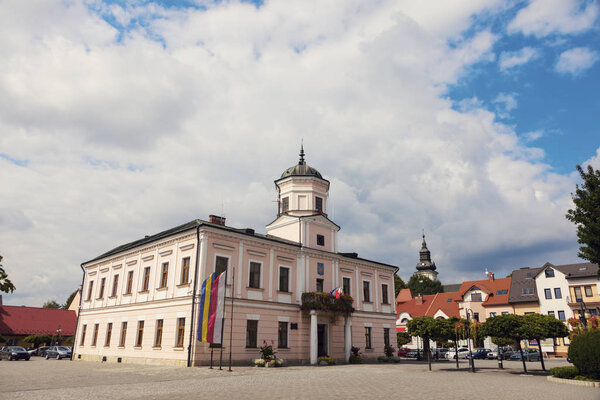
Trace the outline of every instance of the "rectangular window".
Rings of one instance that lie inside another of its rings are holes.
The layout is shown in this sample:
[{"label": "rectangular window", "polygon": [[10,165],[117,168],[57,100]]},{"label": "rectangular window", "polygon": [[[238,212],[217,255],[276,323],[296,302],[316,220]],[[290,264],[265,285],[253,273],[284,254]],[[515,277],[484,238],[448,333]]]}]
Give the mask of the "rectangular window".
[{"label": "rectangular window", "polygon": [[279,291],[284,292],[289,292],[289,268],[284,267],[280,267],[279,278]]},{"label": "rectangular window", "polygon": [[284,197],[282,200],[282,213],[287,213],[285,212],[289,211],[289,197]]},{"label": "rectangular window", "polygon": [[479,314],[478,312],[474,312],[473,315],[473,319],[478,322],[479,322]]},{"label": "rectangular window", "polygon": [[94,327],[94,331],[93,335],[92,346],[96,346],[97,342],[98,331],[99,329],[99,324],[95,324]]},{"label": "rectangular window", "polygon": [[534,312],[525,312],[524,315],[529,315],[534,314]]},{"label": "rectangular window", "polygon": [[85,323],[82,328],[81,338],[80,341],[80,346],[83,346],[85,342],[85,338],[87,329],[87,325]]},{"label": "rectangular window", "polygon": [[386,284],[382,284],[382,303],[385,304],[389,304],[388,291],[388,285]]},{"label": "rectangular window", "polygon": [[508,315],[510,313],[506,311],[504,311],[500,314],[504,315]]},{"label": "rectangular window", "polygon": [[562,321],[565,321],[566,320],[565,316],[565,312],[563,311],[558,311],[558,319]]},{"label": "rectangular window", "polygon": [[390,346],[390,328],[383,328],[384,334],[384,345],[386,348]]},{"label": "rectangular window", "polygon": [[184,342],[185,324],[185,319],[183,316],[182,318],[178,318],[177,335],[176,347],[183,347]]},{"label": "rectangular window", "polygon": [[320,278],[317,278],[316,281],[316,292],[323,292],[324,290],[324,280]]},{"label": "rectangular window", "polygon": [[142,292],[148,291],[149,286],[150,272],[150,267],[145,267],[144,269],[144,273],[142,287]]},{"label": "rectangular window", "polygon": [[250,262],[249,275],[249,287],[252,288],[260,288],[260,286],[261,264],[256,262]]},{"label": "rectangular window", "polygon": [[106,336],[105,341],[105,347],[109,347],[110,345],[111,338],[112,334],[112,323],[108,323],[107,326]]},{"label": "rectangular window", "polygon": [[556,299],[561,299],[562,297],[561,289],[559,288],[554,288],[554,295]]},{"label": "rectangular window", "polygon": [[365,348],[368,349],[372,349],[372,339],[371,334],[372,328],[370,327],[365,327]]},{"label": "rectangular window", "polygon": [[590,286],[585,286],[584,288],[585,292],[585,296],[588,297],[592,297],[593,295],[592,291],[592,287]]},{"label": "rectangular window", "polygon": [[121,325],[121,329],[119,346],[122,347],[126,346],[125,345],[127,329],[127,322],[125,321],[123,321]]},{"label": "rectangular window", "polygon": [[368,281],[363,281],[363,301],[366,302],[370,302],[370,282]]},{"label": "rectangular window", "polygon": [[227,270],[228,264],[228,258],[219,256],[217,256],[215,262],[215,271],[217,275],[219,275]]},{"label": "rectangular window", "polygon": [[317,234],[317,245],[322,246],[326,245],[325,244],[325,239],[324,235]]},{"label": "rectangular window", "polygon": [[581,302],[583,300],[582,297],[582,292],[580,287],[574,287],[574,291],[576,302]]},{"label": "rectangular window", "polygon": [[89,284],[87,297],[87,301],[91,300],[93,291],[94,281],[90,281]]},{"label": "rectangular window", "polygon": [[343,283],[342,287],[343,289],[343,293],[346,295],[351,295],[351,279],[346,277],[343,277]]},{"label": "rectangular window", "polygon": [[246,348],[256,348],[257,346],[257,336],[258,320],[247,320],[246,337]]},{"label": "rectangular window", "polygon": [[133,278],[134,272],[133,270],[128,272],[127,283],[126,294],[131,294],[132,292]]},{"label": "rectangular window", "polygon": [[548,315],[555,316],[555,315],[554,311],[548,311]]},{"label": "rectangular window", "polygon": [[119,274],[115,274],[113,278],[113,283],[111,297],[115,297],[117,296],[118,286]]},{"label": "rectangular window", "polygon": [[181,280],[180,281],[181,284],[187,284],[189,281],[190,258],[191,257],[186,257],[182,259],[182,261]]},{"label": "rectangular window", "polygon": [[161,275],[160,284],[159,288],[167,288],[168,276],[169,262],[164,262],[163,264],[162,262]]},{"label": "rectangular window", "polygon": [[288,348],[288,322],[279,322],[278,325],[278,348]]},{"label": "rectangular window", "polygon": [[482,301],[482,297],[481,293],[471,293],[471,301],[476,302],[480,302]]},{"label": "rectangular window", "polygon": [[101,280],[99,292],[98,299],[102,299],[104,295],[105,284],[106,278],[102,277]]},{"label": "rectangular window", "polygon": [[554,277],[555,275],[554,270],[550,268],[547,268],[545,271],[545,277],[550,278],[550,277]]},{"label": "rectangular window", "polygon": [[156,322],[156,329],[155,336],[154,347],[161,347],[162,343],[163,323],[163,319],[158,319]]},{"label": "rectangular window", "polygon": [[551,289],[544,289],[545,294],[545,298],[548,299],[552,299],[552,294]]},{"label": "rectangular window", "polygon": [[323,212],[323,199],[320,197],[315,197],[315,210],[318,212]]},{"label": "rectangular window", "polygon": [[143,339],[144,321],[142,320],[143,321],[138,321],[138,325],[136,341],[136,347],[142,347]]},{"label": "rectangular window", "polygon": [[490,312],[490,318],[494,317],[498,314],[496,312]]}]

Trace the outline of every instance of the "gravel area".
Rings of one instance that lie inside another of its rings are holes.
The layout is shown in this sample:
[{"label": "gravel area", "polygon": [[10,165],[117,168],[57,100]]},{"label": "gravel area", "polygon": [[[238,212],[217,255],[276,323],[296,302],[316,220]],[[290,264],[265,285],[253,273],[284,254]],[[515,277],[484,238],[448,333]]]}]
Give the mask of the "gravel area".
[{"label": "gravel area", "polygon": [[[346,398],[377,399],[382,398],[429,399],[440,397],[447,399],[481,398],[508,399],[538,398],[544,400],[574,398],[579,400],[600,399],[600,390],[593,388],[579,387],[549,382],[539,368],[539,363],[527,363],[533,374],[524,376],[518,362],[505,362],[506,369],[498,371],[496,361],[476,361],[477,373],[468,373],[466,361],[461,361],[460,370],[456,370],[454,363],[442,362],[434,364],[433,371],[428,373],[427,364],[407,361],[396,364],[380,364],[271,368],[234,367],[232,372],[213,370],[204,367],[188,368],[124,364],[112,364],[62,360],[47,360],[35,357],[30,361],[0,361],[0,399],[44,399],[164,399],[193,398],[229,399],[233,396],[244,399],[310,399],[339,397]],[[566,361],[550,360],[548,367],[567,365]]]}]

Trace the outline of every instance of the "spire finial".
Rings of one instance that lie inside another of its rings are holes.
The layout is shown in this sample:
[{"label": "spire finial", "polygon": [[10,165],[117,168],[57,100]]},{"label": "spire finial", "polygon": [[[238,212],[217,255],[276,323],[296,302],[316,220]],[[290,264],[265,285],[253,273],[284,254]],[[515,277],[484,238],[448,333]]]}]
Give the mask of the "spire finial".
[{"label": "spire finial", "polygon": [[299,155],[300,156],[299,165],[304,165],[305,163],[304,157],[305,155],[303,147],[303,139],[301,139],[301,149]]}]

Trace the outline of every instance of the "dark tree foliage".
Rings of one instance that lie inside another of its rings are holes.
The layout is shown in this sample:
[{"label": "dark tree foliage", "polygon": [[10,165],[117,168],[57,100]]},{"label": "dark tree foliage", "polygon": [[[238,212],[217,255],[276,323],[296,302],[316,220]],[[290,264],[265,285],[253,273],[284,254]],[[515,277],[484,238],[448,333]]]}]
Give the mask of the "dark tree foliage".
[{"label": "dark tree foliage", "polygon": [[567,211],[566,218],[576,224],[577,228],[578,241],[581,245],[579,249],[578,257],[600,265],[600,171],[595,169],[591,166],[587,166],[587,173],[579,164],[576,167],[583,181],[582,185],[576,185],[576,192],[572,196],[573,201],[575,208]]},{"label": "dark tree foliage", "polygon": [[50,335],[40,334],[37,334],[33,335],[29,335],[22,340],[26,343],[30,343],[34,345],[34,348],[37,348],[43,343],[47,345],[50,345],[52,341],[52,337]]},{"label": "dark tree foliage", "polygon": [[412,340],[411,336],[406,332],[397,332],[397,344],[399,348],[411,342]]},{"label": "dark tree foliage", "polygon": [[43,304],[42,308],[57,309],[61,308],[61,306],[54,300],[48,300]]},{"label": "dark tree foliage", "polygon": [[408,288],[403,280],[403,279],[396,274],[394,274],[395,295],[395,297],[397,297],[401,289],[403,289]]},{"label": "dark tree foliage", "polygon": [[443,292],[443,288],[442,283],[438,280],[432,280],[426,277],[417,275],[413,275],[409,280],[407,286],[411,291],[414,296],[419,295],[427,295],[439,293]]},{"label": "dark tree foliage", "polygon": [[568,351],[568,355],[572,362],[577,368],[582,375],[595,379],[600,379],[600,330],[596,329],[591,329],[575,336],[572,341]]},{"label": "dark tree foliage", "polygon": [[0,254],[0,292],[9,293],[10,293],[14,292],[15,288],[14,284],[8,279],[8,276],[3,267],[1,263],[3,258]]},{"label": "dark tree foliage", "polygon": [[68,309],[69,306],[75,296],[77,292],[77,290],[76,290],[70,294],[66,301],[61,307],[63,309]]}]

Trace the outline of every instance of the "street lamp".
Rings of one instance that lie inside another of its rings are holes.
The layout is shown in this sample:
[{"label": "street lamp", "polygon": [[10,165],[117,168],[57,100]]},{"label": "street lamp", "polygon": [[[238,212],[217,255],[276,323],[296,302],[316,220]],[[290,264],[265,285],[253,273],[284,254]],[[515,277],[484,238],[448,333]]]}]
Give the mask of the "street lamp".
[{"label": "street lamp", "polygon": [[585,316],[585,313],[586,307],[582,297],[581,299],[577,299],[580,304],[581,309],[580,312],[580,318],[579,318],[583,325],[585,330],[587,330],[587,320]]},{"label": "street lamp", "polygon": [[467,308],[468,309],[465,309],[466,314],[467,326],[467,340],[469,356],[469,361],[471,369],[471,372],[475,372],[474,362],[473,357],[470,340],[470,326],[469,313],[473,314],[473,312],[471,309]]}]

